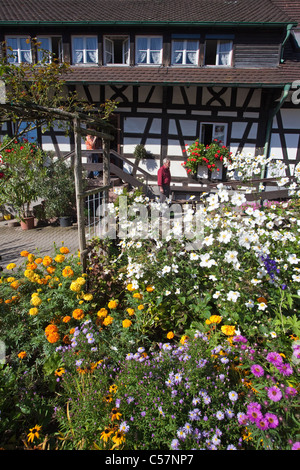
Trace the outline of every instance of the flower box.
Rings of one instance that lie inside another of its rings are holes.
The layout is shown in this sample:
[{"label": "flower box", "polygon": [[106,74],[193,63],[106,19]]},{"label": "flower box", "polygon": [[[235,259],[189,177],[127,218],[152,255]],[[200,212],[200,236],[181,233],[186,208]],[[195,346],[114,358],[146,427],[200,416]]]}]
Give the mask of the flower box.
[{"label": "flower box", "polygon": [[204,165],[198,164],[197,171],[197,178],[204,179],[208,179],[208,173],[209,171],[206,165]]}]

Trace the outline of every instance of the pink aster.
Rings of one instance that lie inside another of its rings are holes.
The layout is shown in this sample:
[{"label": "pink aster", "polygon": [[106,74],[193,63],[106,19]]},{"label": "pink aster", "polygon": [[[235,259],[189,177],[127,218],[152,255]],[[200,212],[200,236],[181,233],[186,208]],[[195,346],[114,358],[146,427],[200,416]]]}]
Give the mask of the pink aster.
[{"label": "pink aster", "polygon": [[257,427],[261,429],[261,430],[265,430],[268,429],[269,425],[268,420],[264,417],[262,417],[256,421],[256,423]]},{"label": "pink aster", "polygon": [[256,377],[260,377],[264,375],[264,371],[262,367],[260,365],[256,364],[251,366],[251,371]]},{"label": "pink aster", "polygon": [[282,399],[282,394],[279,388],[275,386],[274,386],[268,389],[268,396],[271,400],[275,402],[280,401],[281,397]]},{"label": "pink aster", "polygon": [[285,364],[278,365],[277,368],[279,372],[286,376],[292,375],[293,374],[293,370],[289,363],[283,363]]},{"label": "pink aster", "polygon": [[276,352],[272,352],[268,354],[266,358],[268,361],[277,366],[283,363],[283,361],[282,356],[278,353]]},{"label": "pink aster", "polygon": [[277,427],[279,423],[278,419],[276,415],[272,413],[266,413],[265,417],[268,422],[270,428],[275,428]]}]

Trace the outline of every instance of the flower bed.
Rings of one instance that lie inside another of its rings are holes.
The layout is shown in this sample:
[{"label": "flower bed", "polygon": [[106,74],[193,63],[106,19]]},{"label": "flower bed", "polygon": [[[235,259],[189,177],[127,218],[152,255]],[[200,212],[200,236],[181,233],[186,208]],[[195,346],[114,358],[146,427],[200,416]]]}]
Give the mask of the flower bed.
[{"label": "flower bed", "polygon": [[[53,255],[43,257],[23,250],[24,264],[19,270],[11,263],[2,274],[0,286],[1,318],[1,338],[6,347],[6,360],[0,369],[1,447],[8,448],[13,439],[15,448],[152,450],[190,449],[285,450],[298,449],[299,338],[300,324],[298,317],[300,299],[299,208],[297,200],[286,203],[269,204],[267,208],[249,206],[240,194],[229,195],[221,185],[215,194],[208,196],[198,208],[202,223],[195,231],[192,209],[184,211],[183,221],[195,238],[190,238],[180,231],[175,217],[164,237],[151,226],[144,237],[139,236],[138,214],[142,206],[150,210],[157,206],[140,195],[130,194],[131,208],[126,237],[118,243],[114,240],[94,240],[87,273],[83,275],[79,257],[69,254],[66,246],[54,247]],[[118,217],[120,199],[108,208]]]}]

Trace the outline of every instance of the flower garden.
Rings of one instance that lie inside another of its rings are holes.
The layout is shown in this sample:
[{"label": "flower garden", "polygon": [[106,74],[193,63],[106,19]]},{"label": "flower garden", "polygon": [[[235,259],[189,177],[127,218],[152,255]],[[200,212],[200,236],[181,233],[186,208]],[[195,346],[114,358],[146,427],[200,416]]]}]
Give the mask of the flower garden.
[{"label": "flower garden", "polygon": [[[79,256],[70,253],[66,245],[54,246],[52,255],[41,257],[38,253],[20,252],[23,262],[21,268],[9,263],[3,271],[0,283],[1,343],[5,350],[5,358],[0,366],[0,446],[4,449],[82,450],[161,450],[296,450],[300,448],[299,423],[299,339],[300,323],[298,313],[300,302],[299,200],[296,190],[288,201],[251,205],[241,193],[231,194],[220,184],[215,194],[206,195],[196,208],[202,219],[201,234],[193,228],[195,206],[187,205],[183,218],[194,238],[184,236],[174,218],[165,237],[157,236],[157,231],[147,230],[147,236],[142,236],[136,215],[143,205],[147,210],[158,204],[136,192],[123,194],[128,200],[131,212],[124,239],[92,239],[87,271],[83,272]],[[108,208],[115,217],[119,217],[119,199]]]}]

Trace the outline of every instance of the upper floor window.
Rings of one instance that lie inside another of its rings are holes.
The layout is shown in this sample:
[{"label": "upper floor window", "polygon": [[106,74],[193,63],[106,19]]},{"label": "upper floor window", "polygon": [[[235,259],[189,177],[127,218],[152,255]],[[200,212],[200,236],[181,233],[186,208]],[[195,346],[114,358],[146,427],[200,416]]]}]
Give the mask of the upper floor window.
[{"label": "upper floor window", "polygon": [[43,58],[47,64],[51,62],[52,46],[51,38],[49,37],[37,37],[37,60],[42,62]]},{"label": "upper floor window", "polygon": [[81,64],[89,65],[93,65],[98,64],[98,43],[97,36],[74,36],[72,39],[72,63],[76,65],[83,65]]},{"label": "upper floor window", "polygon": [[129,57],[130,45],[128,36],[108,36],[104,38],[104,61],[105,65],[120,64],[124,64],[129,65]]},{"label": "upper floor window", "polygon": [[8,62],[13,63],[32,63],[32,58],[31,41],[29,37],[17,36],[10,36],[6,38],[7,54],[7,58]]},{"label": "upper floor window", "polygon": [[205,46],[205,58],[204,65],[227,66],[231,66],[232,60],[232,50],[233,44],[232,40],[226,39],[217,39],[211,38],[213,39],[206,39]]},{"label": "upper floor window", "polygon": [[198,65],[199,51],[199,41],[197,40],[186,39],[180,40],[182,39],[177,39],[172,41],[172,65]]},{"label": "upper floor window", "polygon": [[205,123],[201,123],[200,136],[200,142],[206,145],[210,145],[213,140],[216,139],[222,144],[220,145],[226,145],[227,135],[227,124],[221,123],[207,123],[203,122]]},{"label": "upper floor window", "polygon": [[156,36],[146,37],[148,36],[138,36],[136,39],[136,64],[151,64],[158,65],[162,63],[162,37]]}]

